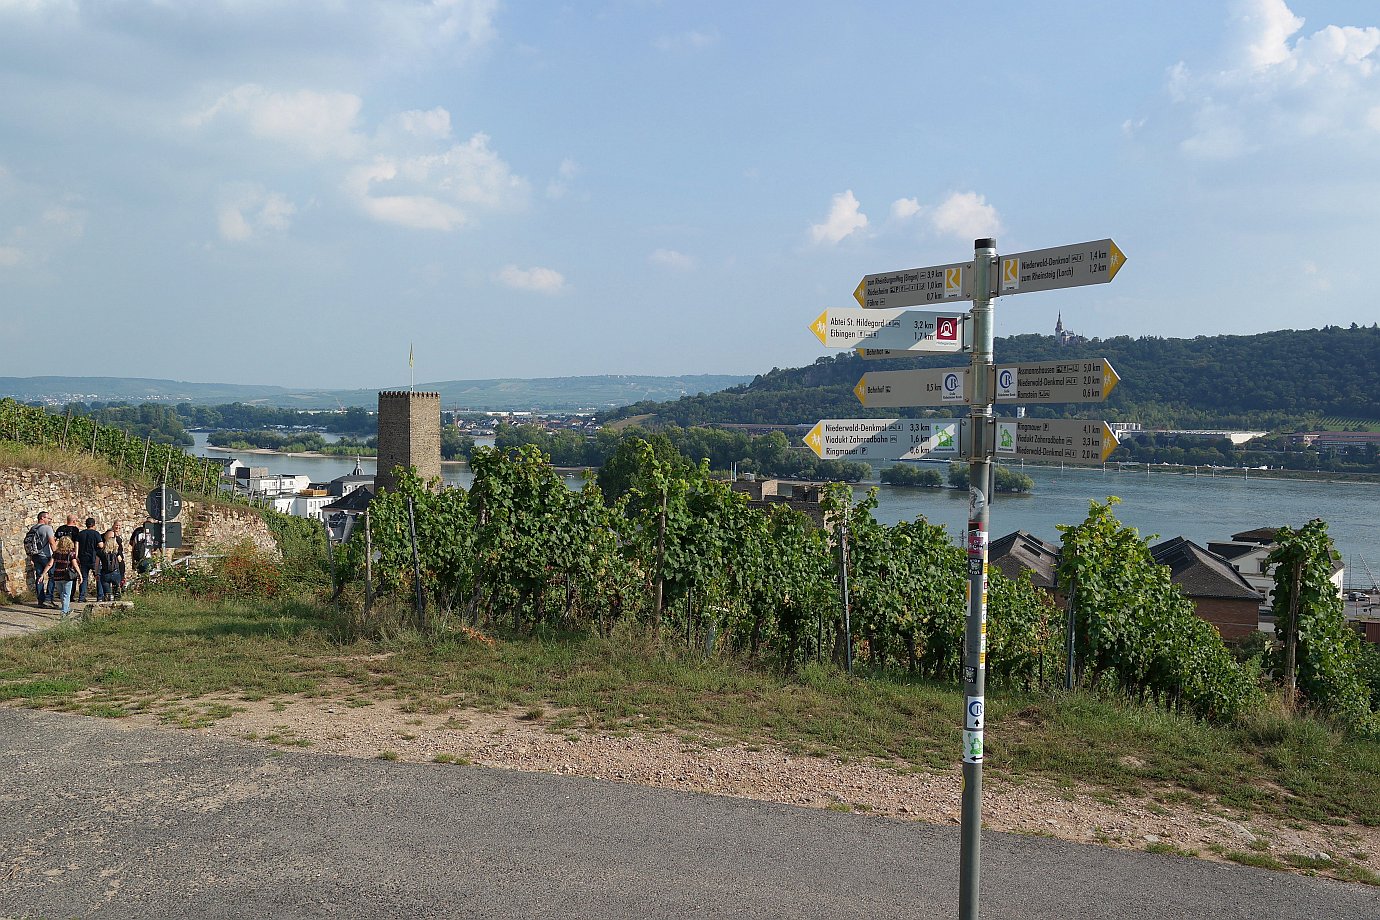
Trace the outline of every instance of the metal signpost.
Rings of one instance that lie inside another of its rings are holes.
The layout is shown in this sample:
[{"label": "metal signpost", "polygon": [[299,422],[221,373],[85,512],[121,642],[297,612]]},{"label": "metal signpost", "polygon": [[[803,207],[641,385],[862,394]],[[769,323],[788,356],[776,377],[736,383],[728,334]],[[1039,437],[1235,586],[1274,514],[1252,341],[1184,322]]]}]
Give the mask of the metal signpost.
[{"label": "metal signpost", "polygon": [[914,353],[942,353],[963,351],[964,337],[962,331],[964,314],[951,312],[943,313],[906,309],[884,310],[865,310],[858,308],[831,308],[825,310],[809,327],[825,347],[842,348],[880,348],[904,350]]},{"label": "metal signpost", "polygon": [[[984,751],[988,553],[993,459],[1007,457],[1092,465],[1103,463],[1118,443],[1106,422],[1077,420],[996,420],[992,411],[995,403],[1050,403],[1103,401],[1120,380],[1106,359],[995,366],[993,302],[999,296],[1111,282],[1127,259],[1111,239],[999,256],[992,239],[975,240],[973,261],[864,276],[853,293],[862,310],[827,310],[810,326],[822,343],[831,347],[855,347],[865,359],[899,358],[932,352],[972,351],[970,367],[931,370],[868,372],[853,390],[865,407],[969,405],[968,420],[868,419],[822,420],[806,435],[805,442],[820,458],[894,461],[958,455],[962,445],[969,460],[969,514],[965,538],[968,608],[964,635],[963,678],[965,695],[959,917],[963,920],[978,920],[982,773]],[[908,307],[971,299],[972,311],[967,317],[904,310]],[[941,317],[957,322],[953,332],[939,333]],[[926,333],[919,320],[923,315],[938,325]]]}]

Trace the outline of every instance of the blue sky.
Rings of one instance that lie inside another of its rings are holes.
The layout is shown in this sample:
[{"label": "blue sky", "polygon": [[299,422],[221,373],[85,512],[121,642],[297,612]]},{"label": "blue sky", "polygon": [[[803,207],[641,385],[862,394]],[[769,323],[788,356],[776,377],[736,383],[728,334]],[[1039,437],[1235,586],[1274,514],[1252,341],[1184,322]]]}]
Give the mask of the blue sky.
[{"label": "blue sky", "polygon": [[888,3],[545,2],[280,0],[0,0],[0,296],[5,318],[0,375],[91,374],[334,387],[405,384],[409,343],[415,343],[417,379],[758,372],[811,362],[823,352],[806,326],[824,307],[847,305],[861,275],[963,260],[987,234],[1007,253],[1111,236],[1130,259],[1113,284],[1003,298],[996,307],[998,335],[1051,330],[1057,313],[1082,334],[1185,336],[1375,322],[1380,214],[1380,7],[1364,2],[996,2],[984,4]]}]

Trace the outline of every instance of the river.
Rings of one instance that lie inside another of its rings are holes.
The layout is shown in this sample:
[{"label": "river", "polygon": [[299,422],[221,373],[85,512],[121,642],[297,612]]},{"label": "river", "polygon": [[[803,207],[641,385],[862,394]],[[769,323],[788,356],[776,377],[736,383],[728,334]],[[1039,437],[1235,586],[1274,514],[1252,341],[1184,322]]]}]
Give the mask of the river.
[{"label": "river", "polygon": [[[1361,561],[1380,577],[1380,544],[1375,526],[1380,516],[1380,484],[1242,478],[1239,471],[1213,478],[1205,469],[1197,477],[1178,473],[1069,468],[1024,467],[1036,484],[1030,495],[997,495],[991,507],[991,532],[996,538],[1020,528],[1049,541],[1058,541],[1057,524],[1080,522],[1086,515],[1089,501],[1116,495],[1122,500],[1116,511],[1118,518],[1144,535],[1182,536],[1199,544],[1230,539],[1231,534],[1266,526],[1300,526],[1316,516],[1323,519],[1348,568],[1348,583],[1367,581]],[[957,535],[962,534],[967,514],[967,491],[880,486],[877,519],[888,524],[922,515]],[[268,468],[270,472],[307,474],[314,481],[326,481],[353,471],[354,459],[206,451],[206,433],[196,432],[194,452],[210,456],[236,456],[243,462]],[[449,485],[468,487],[473,480],[467,464],[442,463],[442,479]],[[581,477],[568,475],[565,482],[578,489]],[[374,472],[372,458],[360,461],[365,472]],[[868,487],[858,486],[854,493],[861,498]]]}]

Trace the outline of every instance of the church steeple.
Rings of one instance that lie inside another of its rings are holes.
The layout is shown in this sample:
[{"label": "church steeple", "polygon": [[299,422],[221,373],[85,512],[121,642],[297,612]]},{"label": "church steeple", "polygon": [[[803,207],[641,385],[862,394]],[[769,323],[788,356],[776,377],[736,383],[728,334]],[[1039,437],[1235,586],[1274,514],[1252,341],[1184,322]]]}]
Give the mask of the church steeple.
[{"label": "church steeple", "polygon": [[1062,321],[1062,314],[1060,310],[1057,320],[1055,330],[1055,335],[1056,339],[1062,338],[1064,331],[1064,327]]}]

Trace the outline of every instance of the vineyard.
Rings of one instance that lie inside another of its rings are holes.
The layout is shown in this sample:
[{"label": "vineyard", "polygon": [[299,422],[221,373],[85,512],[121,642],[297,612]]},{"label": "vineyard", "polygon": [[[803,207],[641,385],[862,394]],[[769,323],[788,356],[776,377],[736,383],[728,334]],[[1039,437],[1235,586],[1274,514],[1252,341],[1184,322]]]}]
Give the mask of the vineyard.
[{"label": "vineyard", "polygon": [[[416,616],[415,625],[434,632],[593,630],[606,637],[628,624],[704,654],[740,656],[791,671],[817,660],[956,683],[960,675],[966,597],[965,556],[944,529],[920,519],[886,526],[874,520],[875,492],[855,504],[846,486],[827,491],[823,504],[825,528],[789,507],[755,508],[702,465],[693,468],[662,457],[643,441],[627,492],[610,504],[593,480],[578,492],[567,489],[539,449],[475,450],[473,488],[436,491],[404,472],[398,490],[374,499],[367,521],[336,556],[342,592],[370,600],[357,610],[362,630],[379,623],[379,605]],[[1238,660],[1153,560],[1144,541],[1114,518],[1109,504],[1094,504],[1086,522],[1065,528],[1062,579],[1074,588],[1076,683],[1156,703],[1226,722],[1263,703],[1274,659]],[[1062,688],[1066,669],[1064,611],[1025,578],[1012,581],[993,569],[989,577],[988,671],[994,686],[1028,690]],[[1360,665],[1348,671],[1348,724],[1364,732],[1376,729]],[[1314,706],[1327,708],[1326,681],[1311,679]],[[841,560],[847,556],[846,594]]]},{"label": "vineyard", "polygon": [[74,451],[105,460],[117,471],[153,482],[166,481],[169,486],[192,493],[217,494],[221,467],[218,463],[189,455],[180,448],[134,437],[116,427],[100,425],[81,415],[53,415],[40,408],[27,406],[8,398],[0,400],[0,439],[21,444]]}]

